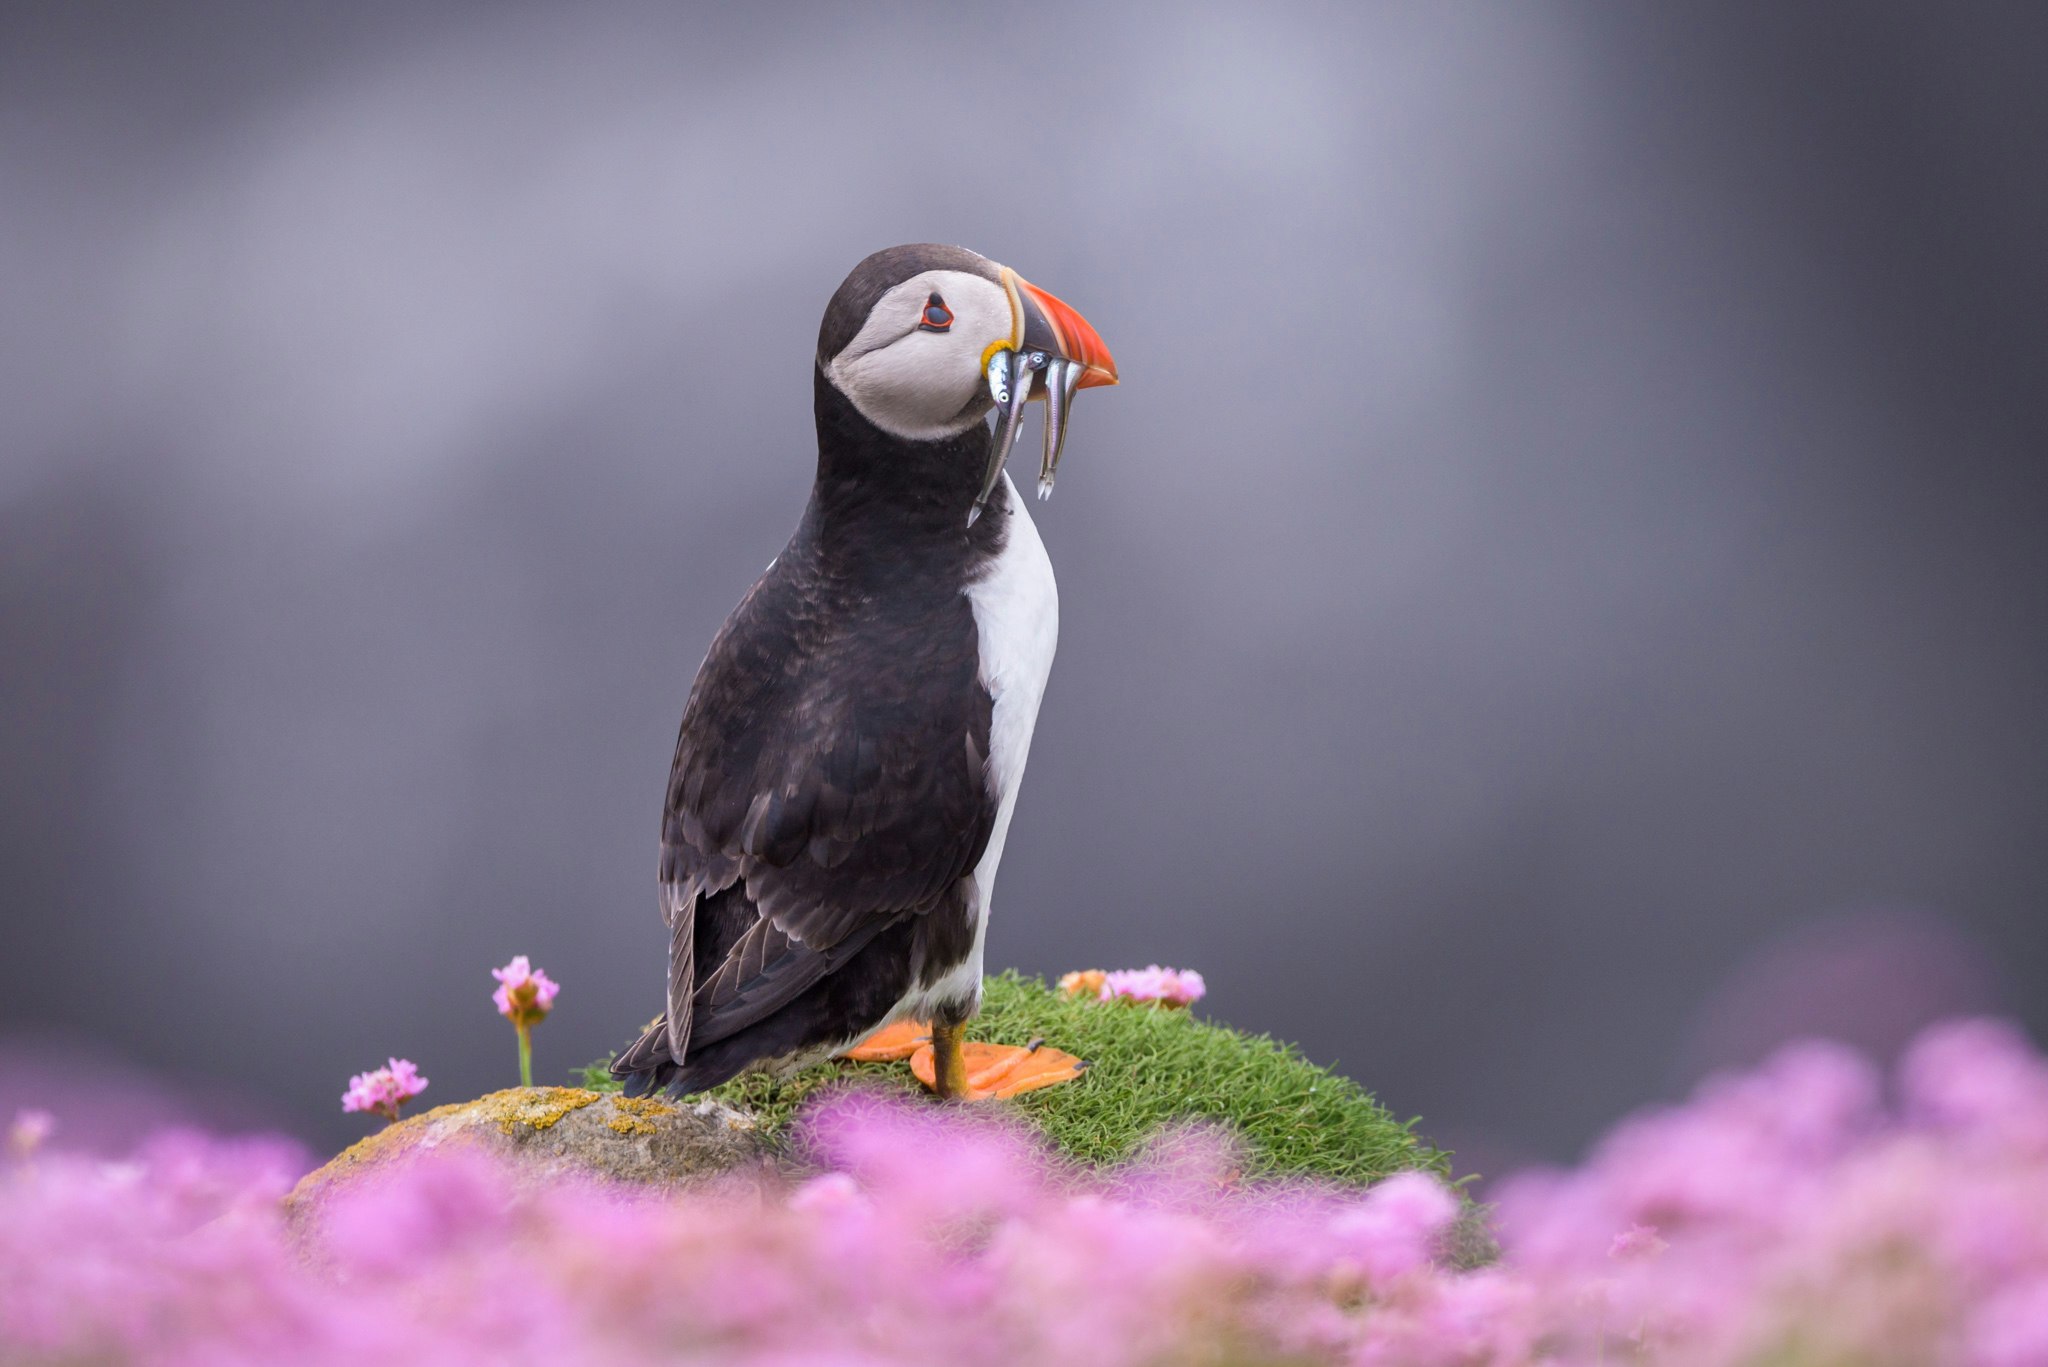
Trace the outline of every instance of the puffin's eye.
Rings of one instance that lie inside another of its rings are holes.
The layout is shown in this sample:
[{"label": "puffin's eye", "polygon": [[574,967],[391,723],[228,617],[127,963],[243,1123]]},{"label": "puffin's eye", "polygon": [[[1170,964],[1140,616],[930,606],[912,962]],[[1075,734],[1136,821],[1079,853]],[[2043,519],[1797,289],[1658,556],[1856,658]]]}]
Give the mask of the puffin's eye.
[{"label": "puffin's eye", "polygon": [[919,330],[942,332],[948,331],[953,320],[953,315],[937,292],[932,292],[923,310]]}]

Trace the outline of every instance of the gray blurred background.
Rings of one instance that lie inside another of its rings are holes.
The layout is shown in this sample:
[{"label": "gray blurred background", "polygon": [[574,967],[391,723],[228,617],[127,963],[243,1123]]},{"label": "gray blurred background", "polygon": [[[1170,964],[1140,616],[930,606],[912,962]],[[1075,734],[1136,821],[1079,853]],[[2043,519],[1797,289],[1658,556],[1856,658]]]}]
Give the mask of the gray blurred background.
[{"label": "gray blurred background", "polygon": [[8,5],[0,30],[0,1024],[10,1056],[117,1080],[129,1068],[330,1145],[366,1128],[337,1108],[348,1074],[406,1054],[447,1101],[513,1080],[513,1034],[490,1010],[488,968],[524,951],[566,986],[536,1048],[547,1077],[611,1048],[657,1008],[664,968],[653,881],[658,810],[678,715],[709,636],[796,523],[813,464],[808,367],[822,305],[861,255],[905,239],[964,242],[1062,295],[1098,325],[1126,380],[1081,402],[1058,496],[1038,517],[1063,586],[1063,641],[997,898],[992,960],[1036,972],[1163,961],[1205,971],[1213,1017],[1300,1041],[1485,1169],[1571,1154],[1620,1112],[1807,1029],[1887,1050],[1932,1015],[1988,1008],[2048,1028],[2048,579],[2043,308],[2048,302],[2048,9],[1944,5],[628,6],[556,5]]}]

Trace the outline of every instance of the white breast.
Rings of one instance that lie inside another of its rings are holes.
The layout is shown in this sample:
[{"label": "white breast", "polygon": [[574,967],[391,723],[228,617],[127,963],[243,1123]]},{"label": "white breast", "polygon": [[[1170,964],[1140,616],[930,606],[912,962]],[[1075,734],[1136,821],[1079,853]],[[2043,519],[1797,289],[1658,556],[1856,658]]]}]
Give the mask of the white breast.
[{"label": "white breast", "polygon": [[1039,708],[1056,649],[1058,629],[1057,587],[1049,559],[1025,503],[1004,475],[1010,510],[1006,546],[984,577],[966,589],[977,623],[981,681],[993,698],[989,766],[1001,802],[988,851],[976,874],[985,891],[995,868],[1025,766]]},{"label": "white breast", "polygon": [[915,993],[892,1014],[923,1018],[935,1002],[978,999],[990,899],[1057,642],[1059,600],[1051,564],[1025,504],[1006,474],[1004,480],[1010,513],[1005,548],[981,579],[966,588],[977,626],[981,681],[993,700],[988,765],[999,803],[989,841],[973,875],[978,899],[973,947],[966,961],[931,988]]}]

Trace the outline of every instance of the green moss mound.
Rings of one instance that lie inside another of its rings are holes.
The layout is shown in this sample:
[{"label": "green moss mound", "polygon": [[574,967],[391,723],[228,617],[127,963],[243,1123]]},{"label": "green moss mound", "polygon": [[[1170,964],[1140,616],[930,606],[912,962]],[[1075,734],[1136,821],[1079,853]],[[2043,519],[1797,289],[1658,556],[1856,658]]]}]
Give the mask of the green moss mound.
[{"label": "green moss mound", "polygon": [[[1412,1132],[1414,1121],[1399,1121],[1358,1084],[1306,1061],[1293,1046],[1204,1021],[1186,1011],[1068,999],[1042,981],[1009,972],[986,979],[983,1012],[969,1027],[969,1037],[1017,1046],[1039,1039],[1090,1061],[1090,1070],[1076,1081],[1030,1093],[1003,1104],[1039,1128],[1063,1156],[1091,1164],[1124,1159],[1163,1125],[1199,1121],[1223,1121],[1243,1139],[1250,1175],[1300,1175],[1357,1183],[1414,1167],[1448,1173],[1448,1157]],[[925,1096],[904,1063],[860,1064],[838,1059],[781,1079],[757,1075],[735,1079],[708,1094],[751,1112],[770,1138],[780,1138],[805,1101],[821,1091],[852,1084]],[[600,1061],[577,1079],[585,1087],[615,1089]]]}]

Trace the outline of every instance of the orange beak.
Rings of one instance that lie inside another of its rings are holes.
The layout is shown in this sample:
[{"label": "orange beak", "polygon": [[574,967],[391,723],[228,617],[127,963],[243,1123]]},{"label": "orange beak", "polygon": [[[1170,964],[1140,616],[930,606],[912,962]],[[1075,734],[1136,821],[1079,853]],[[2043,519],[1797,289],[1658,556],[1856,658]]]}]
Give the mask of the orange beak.
[{"label": "orange beak", "polygon": [[1084,370],[1075,388],[1115,385],[1119,380],[1114,359],[1097,332],[1077,310],[1047,291],[1014,276],[1024,304],[1023,346],[1036,348],[1080,364]]}]

